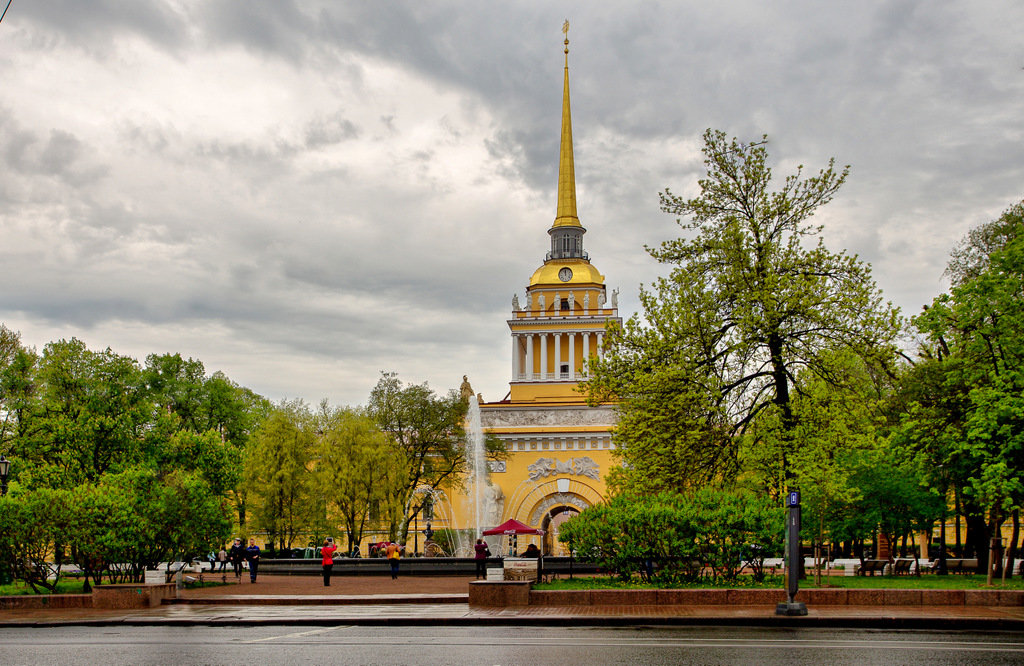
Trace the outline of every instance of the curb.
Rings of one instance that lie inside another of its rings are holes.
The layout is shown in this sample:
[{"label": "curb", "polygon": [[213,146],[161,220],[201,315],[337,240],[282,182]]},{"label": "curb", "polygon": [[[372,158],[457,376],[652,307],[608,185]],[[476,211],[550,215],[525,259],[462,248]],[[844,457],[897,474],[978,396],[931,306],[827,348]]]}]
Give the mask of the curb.
[{"label": "curb", "polygon": [[49,628],[67,626],[105,627],[114,626],[163,626],[186,627],[209,626],[305,626],[321,627],[346,625],[357,626],[550,626],[561,627],[596,626],[627,627],[697,626],[882,629],[949,631],[1024,631],[1024,619],[1006,618],[960,618],[888,617],[866,618],[831,617],[794,617],[773,615],[761,617],[652,617],[624,616],[586,617],[564,616],[428,618],[420,617],[360,618],[213,618],[204,620],[177,618],[128,618],[33,621],[20,622],[0,621],[0,628]]},{"label": "curb", "polygon": [[468,604],[469,594],[433,594],[420,596],[415,595],[378,596],[370,595],[310,596],[276,596],[260,597],[244,596],[180,598],[163,600],[163,605],[212,605],[235,606],[339,606],[362,605],[402,605],[443,604]]}]

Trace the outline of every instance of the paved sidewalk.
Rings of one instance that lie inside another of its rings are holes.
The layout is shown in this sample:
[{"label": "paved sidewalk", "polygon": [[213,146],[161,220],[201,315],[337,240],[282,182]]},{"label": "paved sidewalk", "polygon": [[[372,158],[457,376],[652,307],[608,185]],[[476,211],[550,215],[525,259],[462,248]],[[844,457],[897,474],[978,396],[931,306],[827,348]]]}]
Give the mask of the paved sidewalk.
[{"label": "paved sidewalk", "polygon": [[76,625],[292,625],[319,626],[345,624],[376,625],[517,625],[572,626],[699,625],[937,629],[1008,630],[1024,632],[1024,607],[942,606],[870,607],[813,605],[805,617],[776,617],[774,609],[761,606],[536,606],[500,608],[471,607],[467,604],[469,579],[462,577],[407,578],[392,582],[389,577],[362,577],[332,582],[329,595],[318,577],[261,577],[258,583],[188,590],[174,604],[134,611],[104,611],[88,609],[9,611],[0,612],[0,627]]}]

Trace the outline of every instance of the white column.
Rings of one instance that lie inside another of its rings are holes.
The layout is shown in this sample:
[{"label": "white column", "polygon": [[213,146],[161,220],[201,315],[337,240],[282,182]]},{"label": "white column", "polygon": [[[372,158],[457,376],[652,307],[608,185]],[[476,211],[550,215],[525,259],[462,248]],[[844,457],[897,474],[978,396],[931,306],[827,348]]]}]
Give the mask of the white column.
[{"label": "white column", "polygon": [[541,358],[540,377],[542,380],[547,379],[547,342],[548,334],[544,333],[540,333]]},{"label": "white column", "polygon": [[534,364],[533,351],[535,334],[528,334],[526,337],[527,350],[526,351],[526,364],[527,366],[526,371],[530,381],[536,380],[533,373]]},{"label": "white column", "polygon": [[569,347],[568,351],[569,371],[569,379],[575,380],[577,375],[575,365],[575,340],[576,334],[569,334],[568,339]]},{"label": "white column", "polygon": [[595,354],[599,359],[601,356],[601,347],[603,339],[603,332],[598,332],[596,341],[597,347],[595,350]]},{"label": "white column", "polygon": [[519,379],[519,353],[518,336],[513,333],[512,336],[512,378],[514,382]]},{"label": "white column", "polygon": [[560,366],[561,354],[560,345],[562,335],[559,333],[553,333],[554,341],[554,375],[555,379],[560,379]]},{"label": "white column", "polygon": [[590,338],[591,334],[588,332],[583,335],[583,359],[586,364],[590,359]]}]

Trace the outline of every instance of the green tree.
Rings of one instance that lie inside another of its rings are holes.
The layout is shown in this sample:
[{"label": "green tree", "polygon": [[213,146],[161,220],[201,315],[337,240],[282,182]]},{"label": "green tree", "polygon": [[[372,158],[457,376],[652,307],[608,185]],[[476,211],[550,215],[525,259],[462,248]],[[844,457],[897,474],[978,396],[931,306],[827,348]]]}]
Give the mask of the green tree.
[{"label": "green tree", "polygon": [[43,590],[53,592],[61,576],[61,560],[59,554],[66,543],[71,506],[67,490],[45,488],[1,497],[0,498],[0,567],[10,572],[16,579],[23,580],[37,593]]},{"label": "green tree", "polygon": [[109,349],[98,352],[91,351],[78,339],[50,343],[45,347],[38,365],[39,401],[31,416],[34,422],[29,441],[25,445],[24,469],[31,469],[34,487],[44,486],[69,488],[83,482],[96,481],[103,473],[120,471],[140,462],[146,457],[143,445],[152,409],[143,388],[140,370],[133,359],[118,355]]},{"label": "green tree", "polygon": [[[619,398],[622,424],[615,432],[629,473],[656,465],[673,471],[672,485],[696,484],[735,470],[736,437],[762,416],[774,413],[782,440],[782,469],[797,448],[793,393],[800,390],[801,377],[820,377],[824,382],[838,381],[832,362],[834,350],[843,348],[860,357],[886,363],[895,356],[894,342],[902,324],[897,310],[881,298],[867,265],[854,256],[828,251],[821,240],[811,245],[822,229],[807,222],[817,208],[829,202],[846,178],[847,168],[836,172],[833,161],[815,176],[803,179],[801,169],[785,179],[778,191],[771,191],[772,174],[764,141],[745,145],[721,132],[708,130],[703,137],[707,175],[699,181],[700,195],[686,200],[666,190],[661,196],[663,211],[691,219],[678,221],[688,235],[647,251],[658,260],[673,266],[671,274],[640,295],[644,317],[633,316],[622,329],[609,331],[604,358],[594,365],[587,387],[593,399]],[[660,432],[653,450],[636,447],[644,432]],[[656,407],[672,395],[683,395],[675,411]],[[668,465],[651,458],[651,454],[669,456]]]},{"label": "green tree", "polygon": [[[32,411],[36,406],[38,393],[36,374],[37,354],[22,345],[19,333],[15,332],[0,323],[0,449],[10,457],[23,458],[33,425],[31,417]],[[18,471],[15,467],[12,471],[12,476],[16,478]]]},{"label": "green tree", "polygon": [[392,501],[383,506],[385,518],[389,520],[392,538],[405,542],[411,519],[422,510],[426,494],[414,492],[423,485],[433,488],[451,488],[461,483],[460,475],[466,471],[465,439],[466,404],[455,390],[451,391],[445,396],[437,396],[427,384],[404,385],[394,373],[382,373],[380,380],[371,392],[366,412],[383,431],[389,434],[397,443],[405,458],[404,478],[393,486],[398,489]]},{"label": "green tree", "polygon": [[319,457],[315,472],[318,486],[328,505],[337,511],[337,515],[346,532],[350,551],[361,543],[371,510],[395,501],[401,495],[407,475],[407,462],[402,451],[391,437],[382,431],[372,419],[360,411],[349,409],[332,409],[323,402],[319,413],[322,433],[319,443]]},{"label": "green tree", "polygon": [[249,501],[253,508],[256,528],[269,532],[271,543],[278,542],[280,549],[291,548],[293,541],[300,532],[307,528],[314,518],[313,476],[311,470],[316,443],[315,425],[308,407],[300,401],[281,402],[255,433],[245,453],[244,475]]},{"label": "green tree", "polygon": [[940,350],[947,385],[966,391],[967,401],[962,438],[954,444],[951,456],[957,466],[969,470],[964,493],[978,508],[968,514],[969,535],[982,531],[984,538],[975,538],[980,562],[988,561],[982,545],[1010,514],[1016,515],[1024,501],[1024,487],[1019,472],[1024,466],[1024,280],[1024,201],[1008,209],[999,219],[973,231],[955,253],[948,270],[953,282],[950,293],[941,295],[914,322],[927,339],[927,348]]}]

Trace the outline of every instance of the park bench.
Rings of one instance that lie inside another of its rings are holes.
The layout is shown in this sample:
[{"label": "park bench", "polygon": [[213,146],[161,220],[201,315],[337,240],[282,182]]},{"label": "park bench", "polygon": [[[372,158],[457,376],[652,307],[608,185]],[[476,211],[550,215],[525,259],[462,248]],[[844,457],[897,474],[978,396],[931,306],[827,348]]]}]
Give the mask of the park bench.
[{"label": "park bench", "polygon": [[893,572],[896,575],[908,575],[914,572],[914,566],[915,560],[912,558],[899,558],[894,561]]},{"label": "park bench", "polygon": [[966,559],[955,558],[957,559],[947,559],[947,568],[950,573],[963,574],[973,574],[977,572],[978,566],[978,561],[976,558]]},{"label": "park bench", "polygon": [[859,568],[858,573],[863,576],[869,575],[873,576],[875,572],[882,574],[884,574],[886,566],[889,566],[889,560],[883,559],[871,559],[867,560],[864,560]]}]

